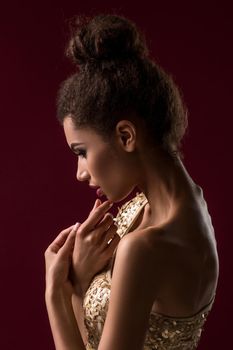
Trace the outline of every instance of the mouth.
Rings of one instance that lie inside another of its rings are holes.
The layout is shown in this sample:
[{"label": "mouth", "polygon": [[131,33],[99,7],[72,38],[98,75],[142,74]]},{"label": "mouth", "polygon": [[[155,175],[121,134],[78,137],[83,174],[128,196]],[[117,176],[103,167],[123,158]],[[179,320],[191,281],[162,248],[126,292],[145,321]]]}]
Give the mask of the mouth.
[{"label": "mouth", "polygon": [[89,185],[92,189],[96,189],[96,195],[99,197],[101,197],[105,195],[105,194],[100,187],[95,186],[91,185]]},{"label": "mouth", "polygon": [[101,188],[98,188],[96,192],[97,196],[100,197],[104,196],[105,195]]}]

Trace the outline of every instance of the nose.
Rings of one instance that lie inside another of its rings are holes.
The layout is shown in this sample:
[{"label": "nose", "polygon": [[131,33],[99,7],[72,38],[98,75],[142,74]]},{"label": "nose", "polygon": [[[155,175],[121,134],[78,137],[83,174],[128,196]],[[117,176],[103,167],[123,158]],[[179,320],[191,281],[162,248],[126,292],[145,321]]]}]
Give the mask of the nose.
[{"label": "nose", "polygon": [[86,168],[82,163],[82,162],[79,161],[78,163],[76,177],[78,181],[82,181],[89,180],[90,177],[88,172]]}]

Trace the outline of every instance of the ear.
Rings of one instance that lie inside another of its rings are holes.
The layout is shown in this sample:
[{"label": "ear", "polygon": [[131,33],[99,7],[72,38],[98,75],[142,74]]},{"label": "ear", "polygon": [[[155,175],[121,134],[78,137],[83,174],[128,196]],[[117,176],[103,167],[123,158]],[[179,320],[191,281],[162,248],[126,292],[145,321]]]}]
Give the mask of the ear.
[{"label": "ear", "polygon": [[135,150],[136,144],[136,127],[133,123],[128,120],[122,120],[118,122],[115,129],[116,133],[116,136],[119,141],[121,146],[128,152],[132,152]]}]

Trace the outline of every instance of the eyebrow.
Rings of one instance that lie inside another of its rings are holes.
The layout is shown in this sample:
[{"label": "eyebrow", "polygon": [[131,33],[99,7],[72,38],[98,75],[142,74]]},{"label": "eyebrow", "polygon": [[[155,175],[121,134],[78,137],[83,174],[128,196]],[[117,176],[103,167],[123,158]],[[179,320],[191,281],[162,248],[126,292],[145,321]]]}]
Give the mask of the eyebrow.
[{"label": "eyebrow", "polygon": [[72,151],[75,151],[76,146],[84,145],[84,143],[71,143],[70,147]]}]

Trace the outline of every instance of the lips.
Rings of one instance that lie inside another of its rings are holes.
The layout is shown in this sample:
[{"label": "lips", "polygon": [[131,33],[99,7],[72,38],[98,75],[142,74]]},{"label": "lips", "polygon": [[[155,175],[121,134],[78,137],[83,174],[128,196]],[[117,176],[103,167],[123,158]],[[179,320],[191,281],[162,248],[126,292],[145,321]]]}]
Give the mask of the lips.
[{"label": "lips", "polygon": [[98,197],[102,197],[104,194],[104,193],[101,188],[98,188],[96,192],[96,193]]},{"label": "lips", "polygon": [[92,189],[96,189],[96,195],[99,197],[101,197],[105,195],[105,194],[100,187],[90,184],[89,185]]}]

